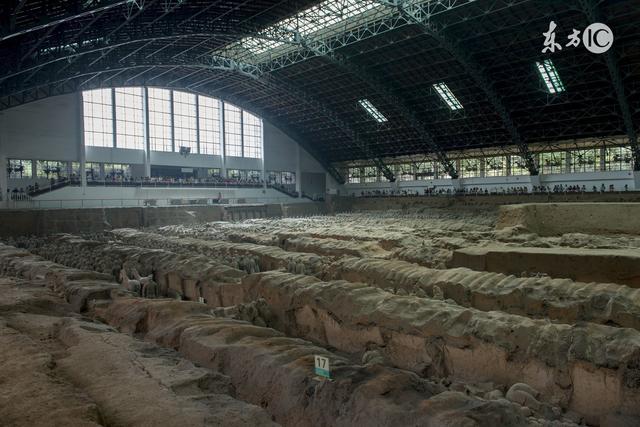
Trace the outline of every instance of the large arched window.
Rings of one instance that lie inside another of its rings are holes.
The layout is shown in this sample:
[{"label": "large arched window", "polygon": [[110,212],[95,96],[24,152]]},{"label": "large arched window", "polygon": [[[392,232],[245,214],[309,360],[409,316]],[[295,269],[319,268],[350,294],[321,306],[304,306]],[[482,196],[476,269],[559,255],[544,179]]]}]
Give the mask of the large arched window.
[{"label": "large arched window", "polygon": [[171,132],[173,120],[171,110],[172,96],[171,91],[163,89],[153,88],[148,88],[149,129],[150,149],[153,151],[173,151],[172,142],[173,137]]},{"label": "large arched window", "polygon": [[241,123],[242,112],[239,108],[230,104],[225,104],[224,109],[225,127],[224,125],[225,133],[225,155],[233,157],[242,157],[242,121]]},{"label": "large arched window", "polygon": [[220,122],[221,122],[221,114],[220,101],[213,98],[202,96],[198,96],[200,149],[200,154],[218,155],[222,155],[222,138]]},{"label": "large arched window", "polygon": [[87,146],[135,149],[144,149],[148,140],[151,151],[179,152],[181,147],[188,147],[192,153],[208,155],[224,155],[233,157],[262,158],[263,132],[262,119],[233,105],[214,98],[185,92],[159,88],[127,87],[123,88],[87,90],[83,92],[84,130],[84,139]]},{"label": "large arched window", "polygon": [[144,137],[143,106],[143,92],[142,88],[117,88],[115,92],[116,130],[116,141],[120,147],[131,149],[144,149],[145,142]]},{"label": "large arched window", "polygon": [[113,147],[114,136],[113,131],[113,98],[111,89],[97,89],[83,92],[83,104],[85,140],[86,145],[101,147]]},{"label": "large arched window", "polygon": [[191,153],[196,153],[198,144],[198,134],[197,130],[198,124],[198,115],[196,103],[196,95],[184,92],[180,92],[174,91],[173,96],[174,132],[174,151],[179,151],[181,147],[189,148]]}]

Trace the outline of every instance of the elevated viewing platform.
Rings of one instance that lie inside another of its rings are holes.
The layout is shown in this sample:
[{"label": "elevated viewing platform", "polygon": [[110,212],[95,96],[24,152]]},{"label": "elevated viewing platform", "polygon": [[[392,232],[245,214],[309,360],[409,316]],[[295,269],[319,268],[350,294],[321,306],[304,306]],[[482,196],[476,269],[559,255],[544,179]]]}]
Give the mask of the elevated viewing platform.
[{"label": "elevated viewing platform", "polygon": [[318,195],[309,196],[295,192],[295,186],[276,184],[207,181],[199,182],[155,181],[87,181],[87,187],[83,189],[78,181],[70,181],[66,180],[47,187],[32,191],[27,194],[15,192],[9,195],[8,208],[31,209],[78,208],[87,207],[119,207],[154,206],[199,205],[270,203],[298,203],[322,200]]}]

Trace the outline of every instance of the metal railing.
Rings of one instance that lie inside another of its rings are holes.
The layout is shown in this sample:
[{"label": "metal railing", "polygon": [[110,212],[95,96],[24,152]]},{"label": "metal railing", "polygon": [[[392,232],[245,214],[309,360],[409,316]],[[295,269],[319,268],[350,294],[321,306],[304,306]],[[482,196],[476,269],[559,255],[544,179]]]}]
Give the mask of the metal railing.
[{"label": "metal railing", "polygon": [[234,188],[261,188],[265,185],[261,183],[239,182],[183,182],[179,181],[175,182],[171,181],[94,181],[90,180],[86,182],[88,187],[133,187],[156,188],[217,188],[221,189]]},{"label": "metal railing", "polygon": [[[250,188],[257,189],[265,187],[273,189],[293,197],[297,197],[297,193],[295,189],[295,184],[264,183],[260,182],[242,182],[208,181],[193,182],[181,181],[164,181],[140,180],[132,181],[124,180],[120,181],[100,180],[87,180],[87,187],[151,188],[200,188],[223,189]],[[79,180],[74,179],[57,182],[42,187],[28,193],[28,197],[35,197],[68,186],[79,187],[81,184]]]},{"label": "metal railing", "polygon": [[133,207],[169,207],[192,206],[243,205],[258,205],[278,203],[290,203],[296,200],[289,197],[284,196],[282,197],[245,197],[223,198],[219,202],[217,198],[156,198],[150,199],[128,198],[101,198],[97,199],[93,198],[49,200],[9,200],[7,209],[57,209],[90,208]]}]

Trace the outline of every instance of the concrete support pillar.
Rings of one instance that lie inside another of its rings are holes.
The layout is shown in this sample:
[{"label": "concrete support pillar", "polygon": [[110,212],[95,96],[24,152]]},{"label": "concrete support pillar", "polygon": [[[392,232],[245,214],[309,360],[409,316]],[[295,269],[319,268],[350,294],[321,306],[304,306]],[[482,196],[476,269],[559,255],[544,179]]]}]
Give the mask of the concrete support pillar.
[{"label": "concrete support pillar", "polygon": [[7,195],[8,183],[7,169],[8,159],[4,150],[3,141],[0,141],[0,188],[2,199],[0,203],[0,207],[4,208],[8,207],[8,199]]},{"label": "concrete support pillar", "polygon": [[605,147],[601,147],[600,150],[599,169],[601,171],[606,171],[606,149]]},{"label": "concrete support pillar", "polygon": [[150,136],[149,113],[148,88],[144,86],[143,91],[143,113],[144,135],[144,177],[150,178],[151,174]]},{"label": "concrete support pillar", "polygon": [[632,188],[636,191],[640,191],[640,171],[633,171],[634,184],[634,188]]},{"label": "concrete support pillar", "polygon": [[118,130],[117,129],[117,116],[116,99],[115,88],[111,88],[111,96],[112,118],[112,147],[115,148],[118,146],[117,135]]},{"label": "concrete support pillar", "polygon": [[244,111],[240,109],[240,139],[241,145],[240,156],[243,157],[245,156],[244,137]]},{"label": "concrete support pillar", "polygon": [[171,137],[171,142],[172,150],[171,150],[174,154],[177,150],[176,151],[175,138],[175,130],[174,99],[174,91],[170,89],[170,107],[171,127],[170,125],[171,133],[170,131]]},{"label": "concrete support pillar", "polygon": [[263,190],[266,191],[267,187],[266,163],[265,156],[266,151],[265,148],[264,129],[264,125],[261,118],[260,134],[261,158],[261,169],[263,184]]},{"label": "concrete support pillar", "polygon": [[298,198],[302,197],[302,185],[301,166],[301,149],[299,145],[300,144],[296,144],[296,178],[295,176],[296,181],[295,185],[296,187],[296,191],[298,194]]},{"label": "concrete support pillar", "polygon": [[87,185],[86,168],[86,151],[84,137],[84,121],[83,108],[82,91],[77,91],[77,118],[78,122],[77,127],[77,144],[79,167],[80,180],[83,194],[85,194]]},{"label": "concrete support pillar", "polygon": [[451,183],[453,187],[453,191],[462,191],[464,187],[462,178],[457,178],[459,179],[451,179]]},{"label": "concrete support pillar", "polygon": [[565,167],[564,168],[563,173],[572,173],[571,167],[572,159],[572,152],[570,151],[566,151]]},{"label": "concrete support pillar", "polygon": [[219,101],[219,121],[221,140],[221,154],[222,162],[221,171],[221,175],[223,178],[227,178],[226,155],[226,146],[225,123],[225,114],[224,107],[225,105],[223,101]]},{"label": "concrete support pillar", "polygon": [[9,206],[7,194],[8,184],[8,174],[7,170],[8,164],[8,159],[7,155],[8,151],[8,146],[6,136],[4,133],[4,126],[3,122],[5,119],[2,112],[0,112],[0,188],[1,194],[0,208],[5,208]]},{"label": "concrete support pillar", "polygon": [[200,112],[199,97],[198,95],[194,95],[195,99],[196,115],[196,152],[197,154],[201,154],[200,139]]},{"label": "concrete support pillar", "polygon": [[539,175],[537,176],[530,176],[530,181],[532,186],[540,187],[541,183],[541,180]]},{"label": "concrete support pillar", "polygon": [[394,175],[396,178],[395,182],[391,183],[392,188],[396,190],[400,189],[400,180],[401,168],[399,164],[393,164],[392,167]]}]

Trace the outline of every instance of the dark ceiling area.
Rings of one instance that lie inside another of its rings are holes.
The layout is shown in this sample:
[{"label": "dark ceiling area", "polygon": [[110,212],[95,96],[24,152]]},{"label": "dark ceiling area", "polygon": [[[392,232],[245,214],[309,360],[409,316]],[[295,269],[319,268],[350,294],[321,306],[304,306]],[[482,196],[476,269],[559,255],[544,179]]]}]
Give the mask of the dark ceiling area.
[{"label": "dark ceiling area", "polygon": [[[274,25],[322,2],[299,0],[2,0],[0,12],[0,110],[50,96],[99,87],[120,86],[167,86],[220,97],[257,113],[299,141],[327,167],[338,162],[367,159],[388,174],[384,158],[418,154],[432,155],[451,168],[447,155],[451,150],[511,147],[527,161],[529,144],[584,138],[627,136],[638,157],[637,134],[640,117],[640,0],[517,0],[361,1],[375,8],[359,17],[345,19],[321,36],[288,31],[269,31]],[[582,47],[565,47],[572,29],[583,30],[595,21],[608,24],[616,39],[608,53],[594,54]],[[289,43],[283,54],[236,55],[232,47],[245,37],[257,37]],[[551,58],[566,90],[557,94],[548,93],[535,64]],[[445,82],[464,108],[452,111],[435,92],[433,84]],[[543,53],[544,33],[552,20],[557,24],[557,40],[564,48],[560,51]],[[357,101],[367,98],[388,120],[380,123],[372,119]],[[335,0],[337,10],[356,1]],[[529,164],[530,173],[536,174],[535,165]]]}]

